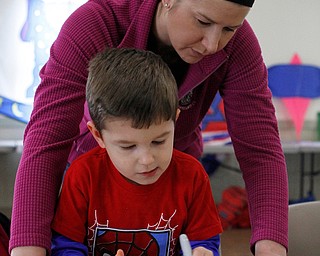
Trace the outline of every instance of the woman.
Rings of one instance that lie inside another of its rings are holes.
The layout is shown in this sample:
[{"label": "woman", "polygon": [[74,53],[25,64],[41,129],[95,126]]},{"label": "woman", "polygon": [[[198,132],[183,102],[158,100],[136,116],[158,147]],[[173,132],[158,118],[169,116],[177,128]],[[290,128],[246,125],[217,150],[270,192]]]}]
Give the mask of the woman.
[{"label": "woman", "polygon": [[85,101],[85,88],[88,62],[97,53],[107,47],[132,47],[151,50],[161,55],[169,65],[178,83],[181,113],[176,125],[175,140],[175,148],[199,158],[202,152],[202,145],[200,124],[218,90],[223,97],[228,128],[243,175],[248,195],[252,230],[251,249],[258,256],[274,255],[279,256],[286,256],[287,242],[287,225],[288,189],[285,159],[281,147],[275,115],[271,100],[271,94],[267,86],[267,71],[261,55],[261,49],[254,34],[245,18],[254,0],[163,0],[159,2],[152,0],[91,0],[74,12],[65,23],[51,50],[50,58],[40,73],[41,81],[35,96],[33,112],[25,133],[24,148],[16,179],[10,247],[13,255],[45,255],[45,250],[50,250],[50,225],[62,177],[66,164],[96,145],[94,140],[86,128],[86,123],[90,119]]}]

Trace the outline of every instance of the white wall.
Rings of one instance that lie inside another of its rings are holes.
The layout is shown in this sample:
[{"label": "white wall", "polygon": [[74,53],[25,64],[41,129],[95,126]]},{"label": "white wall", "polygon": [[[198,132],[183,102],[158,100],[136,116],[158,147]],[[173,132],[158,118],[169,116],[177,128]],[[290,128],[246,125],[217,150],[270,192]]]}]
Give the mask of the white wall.
[{"label": "white wall", "polygon": [[[33,72],[35,68],[40,69],[49,56],[49,49],[65,19],[79,6],[87,0],[44,0],[40,1],[14,0],[0,0],[0,33],[1,37],[0,44],[0,95],[22,103],[32,103],[33,100],[32,95],[26,96],[26,92],[29,88],[33,88],[35,78]],[[21,38],[21,33],[26,22],[28,25],[25,33],[27,34],[26,38]],[[38,81],[36,81],[34,86],[38,86]],[[44,54],[46,59],[42,59]],[[38,77],[38,71],[35,75]]]},{"label": "white wall", "polygon": [[[252,9],[247,17],[259,40],[267,67],[277,64],[285,64],[290,62],[294,54],[298,54],[303,64],[315,65],[320,67],[320,0],[309,0],[305,1],[297,0],[256,0]],[[302,133],[302,139],[307,140],[313,140],[317,138],[316,123],[317,112],[320,112],[320,99],[318,98],[311,101],[305,115],[303,132]],[[295,135],[294,128],[288,112],[280,100],[275,99],[274,102],[276,108],[276,112],[280,125],[280,134],[283,140],[295,140]]]},{"label": "white wall", "polygon": [[320,0],[309,0],[305,1],[297,0],[256,0],[252,9],[248,16],[248,19],[254,29],[261,44],[265,61],[268,66],[280,63],[288,63],[295,52],[299,54],[303,63],[316,65],[320,66]]}]

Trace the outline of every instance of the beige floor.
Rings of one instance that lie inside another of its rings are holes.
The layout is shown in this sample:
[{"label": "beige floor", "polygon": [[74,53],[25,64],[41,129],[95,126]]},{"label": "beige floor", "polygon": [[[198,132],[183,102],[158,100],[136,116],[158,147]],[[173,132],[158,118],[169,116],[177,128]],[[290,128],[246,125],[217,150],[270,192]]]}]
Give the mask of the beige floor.
[{"label": "beige floor", "polygon": [[232,230],[227,230],[222,233],[221,238],[221,247],[222,255],[220,256],[252,256],[252,253],[250,252],[249,243],[251,233],[250,229],[230,229]]}]

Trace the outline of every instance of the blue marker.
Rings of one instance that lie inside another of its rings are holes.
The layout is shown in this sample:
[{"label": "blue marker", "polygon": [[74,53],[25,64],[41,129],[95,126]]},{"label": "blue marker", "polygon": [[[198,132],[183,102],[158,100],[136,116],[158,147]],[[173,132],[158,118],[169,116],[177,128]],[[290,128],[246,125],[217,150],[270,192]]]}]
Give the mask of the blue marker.
[{"label": "blue marker", "polygon": [[183,252],[183,256],[192,256],[192,249],[188,238],[186,234],[181,234],[179,237],[179,239],[182,251]]}]

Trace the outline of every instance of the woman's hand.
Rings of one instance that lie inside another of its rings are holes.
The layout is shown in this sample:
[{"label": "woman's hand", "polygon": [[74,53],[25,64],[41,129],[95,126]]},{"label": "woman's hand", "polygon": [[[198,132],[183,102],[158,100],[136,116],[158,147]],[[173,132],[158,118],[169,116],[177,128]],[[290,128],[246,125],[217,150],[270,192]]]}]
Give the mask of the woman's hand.
[{"label": "woman's hand", "polygon": [[41,247],[31,246],[22,246],[24,247],[19,247],[13,248],[11,252],[11,256],[46,256],[46,251],[45,249]]},{"label": "woman's hand", "polygon": [[260,240],[262,241],[258,241],[255,245],[255,256],[285,256],[287,255],[286,250],[286,248],[280,244],[270,240]]}]

